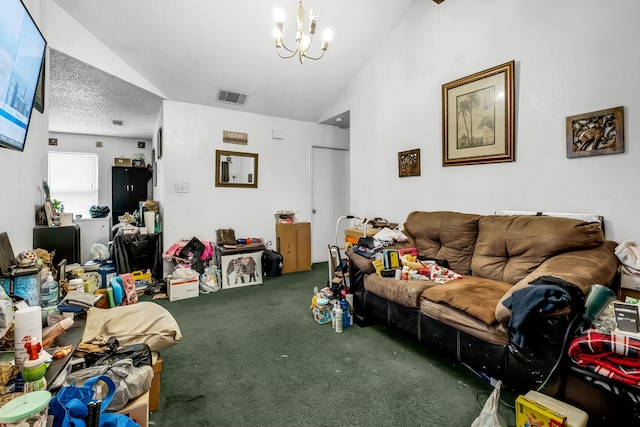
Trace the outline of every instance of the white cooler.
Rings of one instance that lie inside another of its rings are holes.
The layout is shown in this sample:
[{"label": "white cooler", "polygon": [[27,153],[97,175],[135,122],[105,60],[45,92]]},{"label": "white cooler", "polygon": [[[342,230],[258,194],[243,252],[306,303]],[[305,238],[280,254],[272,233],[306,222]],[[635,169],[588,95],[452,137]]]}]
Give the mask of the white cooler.
[{"label": "white cooler", "polygon": [[529,391],[523,396],[559,413],[567,416],[566,427],[587,427],[588,414],[584,411],[566,403],[536,391]]}]

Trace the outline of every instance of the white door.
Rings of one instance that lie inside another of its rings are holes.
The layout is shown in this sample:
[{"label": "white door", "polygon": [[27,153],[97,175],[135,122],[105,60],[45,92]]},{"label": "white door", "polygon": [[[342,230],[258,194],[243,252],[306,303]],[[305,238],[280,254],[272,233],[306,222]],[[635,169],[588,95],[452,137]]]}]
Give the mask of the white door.
[{"label": "white door", "polygon": [[[312,216],[311,220],[312,232],[312,263],[325,262],[329,259],[328,244],[335,244],[336,225],[338,217],[350,214],[349,209],[349,150],[313,146],[312,151]],[[344,234],[341,230],[338,235],[338,242],[339,246],[344,246]]]}]

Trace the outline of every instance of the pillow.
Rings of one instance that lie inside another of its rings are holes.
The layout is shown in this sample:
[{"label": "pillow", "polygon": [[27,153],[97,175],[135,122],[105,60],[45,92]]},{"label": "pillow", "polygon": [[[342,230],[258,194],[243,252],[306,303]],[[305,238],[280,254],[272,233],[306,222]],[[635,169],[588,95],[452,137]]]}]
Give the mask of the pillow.
[{"label": "pillow", "polygon": [[117,338],[121,346],[138,343],[146,343],[153,352],[168,348],[178,343],[182,336],[179,326],[169,311],[154,302],[140,302],[136,304],[105,309],[93,307],[88,310],[85,328],[81,343],[89,343],[104,342],[111,337]]}]

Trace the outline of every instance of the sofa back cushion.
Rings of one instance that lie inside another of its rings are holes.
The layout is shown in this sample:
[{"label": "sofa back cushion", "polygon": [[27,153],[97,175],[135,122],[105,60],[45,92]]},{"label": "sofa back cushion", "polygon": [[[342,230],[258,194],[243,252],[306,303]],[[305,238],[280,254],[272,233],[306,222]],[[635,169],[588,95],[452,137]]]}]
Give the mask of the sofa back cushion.
[{"label": "sofa back cushion", "polygon": [[404,232],[417,249],[419,255],[439,259],[446,259],[449,263],[450,269],[458,273],[467,274],[471,265],[471,261],[478,232],[478,221],[481,215],[442,211],[432,212],[417,211],[409,214],[404,225]]},{"label": "sofa back cushion", "polygon": [[504,216],[493,215],[480,217],[478,224],[479,231],[471,263],[472,275],[515,284],[552,256],[568,251],[596,247],[604,242],[604,236],[599,223],[587,222],[575,219],[538,216]]}]

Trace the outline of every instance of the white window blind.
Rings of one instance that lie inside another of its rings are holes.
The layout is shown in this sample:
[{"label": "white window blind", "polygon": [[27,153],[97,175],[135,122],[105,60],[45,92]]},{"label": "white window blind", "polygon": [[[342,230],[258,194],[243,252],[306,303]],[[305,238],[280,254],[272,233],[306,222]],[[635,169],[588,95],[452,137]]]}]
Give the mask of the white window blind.
[{"label": "white window blind", "polygon": [[88,153],[48,152],[48,182],[52,198],[61,201],[64,206],[64,211],[76,214],[82,214],[84,218],[90,217],[89,210],[91,206],[98,204],[98,154]]}]

